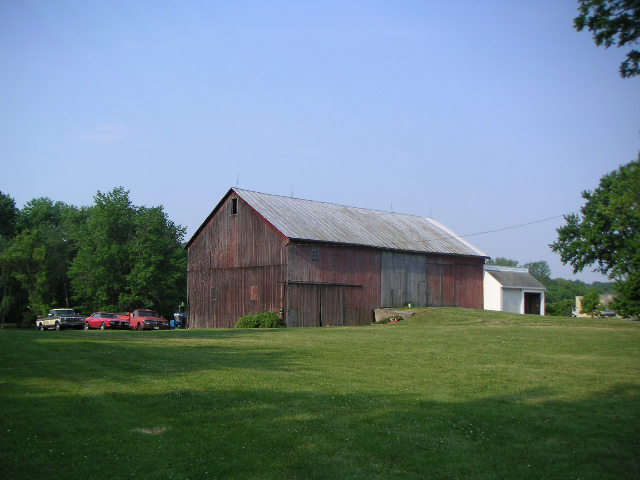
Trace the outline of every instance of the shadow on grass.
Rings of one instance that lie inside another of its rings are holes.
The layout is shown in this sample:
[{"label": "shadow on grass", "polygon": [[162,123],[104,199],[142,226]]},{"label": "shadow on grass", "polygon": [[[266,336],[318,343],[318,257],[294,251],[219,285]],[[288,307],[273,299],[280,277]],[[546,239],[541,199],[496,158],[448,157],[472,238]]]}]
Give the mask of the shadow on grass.
[{"label": "shadow on grass", "polygon": [[[260,335],[246,330],[230,330],[192,333],[164,331],[158,332],[99,331],[39,332],[18,332],[23,334],[16,337],[16,332],[4,338],[0,334],[0,368],[5,390],[20,388],[27,379],[54,380],[81,384],[106,378],[114,382],[135,384],[142,378],[157,378],[164,379],[182,374],[237,369],[263,371],[285,370],[295,366],[296,358],[291,349],[277,348],[258,344]],[[227,344],[215,341],[243,338],[248,338],[248,346],[241,343]],[[13,350],[12,345],[20,345]]]},{"label": "shadow on grass", "polygon": [[201,393],[185,389],[149,395],[121,393],[47,396],[1,395],[4,410],[0,424],[0,459],[4,478],[18,479],[151,478],[315,478],[550,479],[638,479],[640,464],[637,456],[639,387],[632,385],[620,385],[587,398],[571,401],[551,400],[553,392],[534,390],[517,395],[487,398],[468,402],[436,402],[405,394],[392,395],[286,391],[282,389],[215,389]]}]

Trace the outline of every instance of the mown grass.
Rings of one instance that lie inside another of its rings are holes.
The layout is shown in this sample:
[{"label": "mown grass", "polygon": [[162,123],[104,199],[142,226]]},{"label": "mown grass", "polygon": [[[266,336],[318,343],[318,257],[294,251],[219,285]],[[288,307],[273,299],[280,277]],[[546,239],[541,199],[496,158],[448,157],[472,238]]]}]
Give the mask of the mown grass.
[{"label": "mown grass", "polygon": [[49,332],[0,330],[0,467],[4,479],[75,479],[326,478],[537,479],[639,479],[640,323],[613,319],[599,320],[523,316],[461,309],[428,309],[398,324],[352,328],[122,332],[79,331]]}]

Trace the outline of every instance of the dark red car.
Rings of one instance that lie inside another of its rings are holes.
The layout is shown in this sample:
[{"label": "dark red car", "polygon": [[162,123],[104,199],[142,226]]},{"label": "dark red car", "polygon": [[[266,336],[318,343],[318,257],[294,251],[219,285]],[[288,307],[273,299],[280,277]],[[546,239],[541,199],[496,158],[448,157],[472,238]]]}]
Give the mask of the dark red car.
[{"label": "dark red car", "polygon": [[136,309],[130,314],[129,319],[130,324],[129,327],[136,330],[151,329],[169,329],[169,321],[163,318],[155,311],[147,309]]},{"label": "dark red car", "polygon": [[116,328],[129,329],[129,320],[122,319],[119,315],[114,313],[96,312],[84,320],[84,329],[87,330],[91,328],[98,328],[102,330],[109,328]]}]

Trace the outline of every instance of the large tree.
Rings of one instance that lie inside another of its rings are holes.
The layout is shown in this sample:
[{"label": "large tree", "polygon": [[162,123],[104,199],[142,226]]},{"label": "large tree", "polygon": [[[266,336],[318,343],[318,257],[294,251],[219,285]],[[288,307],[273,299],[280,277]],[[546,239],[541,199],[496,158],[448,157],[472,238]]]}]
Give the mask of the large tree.
[{"label": "large tree", "polygon": [[16,234],[2,254],[2,264],[10,270],[12,278],[16,280],[27,295],[28,302],[27,307],[30,312],[28,318],[44,313],[51,307],[70,306],[70,287],[67,275],[67,270],[76,251],[74,236],[77,225],[83,221],[82,214],[77,208],[61,202],[55,202],[47,198],[39,198],[29,201],[17,216]]},{"label": "large tree", "polygon": [[617,294],[613,309],[626,316],[640,315],[640,154],[638,160],[633,161],[602,177],[598,187],[593,191],[584,191],[581,196],[587,201],[578,214],[572,214],[564,217],[567,224],[557,229],[558,239],[550,246],[554,252],[559,253],[563,262],[571,264],[575,273],[594,265],[594,270],[603,273],[616,282],[615,290]]},{"label": "large tree", "polygon": [[490,258],[487,262],[488,265],[504,266],[509,267],[517,267],[519,266],[519,262],[517,260],[509,259],[505,257],[498,257],[494,258]]},{"label": "large tree", "polygon": [[0,328],[4,327],[5,321],[10,311],[15,307],[17,291],[19,287],[15,278],[13,277],[11,265],[7,258],[5,253],[9,247],[15,234],[17,224],[18,210],[15,204],[15,200],[9,195],[0,192]]},{"label": "large tree", "polygon": [[161,207],[137,207],[131,202],[128,191],[118,187],[107,193],[98,192],[93,206],[89,209],[87,222],[81,230],[78,240],[79,250],[69,270],[75,298],[87,310],[101,310],[124,311],[139,307],[156,308],[167,316],[186,297],[186,253],[181,244],[185,230],[171,222]]},{"label": "large tree", "polygon": [[[574,20],[574,26],[577,31],[581,31],[585,28],[592,33],[596,45],[608,48],[614,44],[618,47],[637,44],[640,36],[640,0],[579,0],[579,14]],[[632,48],[627,54],[626,59],[620,66],[620,75],[624,78],[632,77],[640,73],[640,52]]]},{"label": "large tree", "polygon": [[528,269],[530,274],[543,284],[545,285],[549,282],[551,274],[550,268],[547,262],[543,260],[539,261],[531,262],[525,264],[524,267]]}]

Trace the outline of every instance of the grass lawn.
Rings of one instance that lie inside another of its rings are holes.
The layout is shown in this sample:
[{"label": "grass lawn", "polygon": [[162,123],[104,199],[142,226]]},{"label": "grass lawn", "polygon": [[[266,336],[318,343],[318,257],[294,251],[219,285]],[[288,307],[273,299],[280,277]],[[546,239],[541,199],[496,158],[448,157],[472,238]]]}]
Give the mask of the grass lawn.
[{"label": "grass lawn", "polygon": [[118,331],[0,331],[0,477],[8,479],[199,479],[203,478],[278,479],[374,478],[457,479],[640,479],[640,322],[612,319],[576,319],[514,315],[462,309],[428,309],[401,323],[368,327],[264,330]]}]

